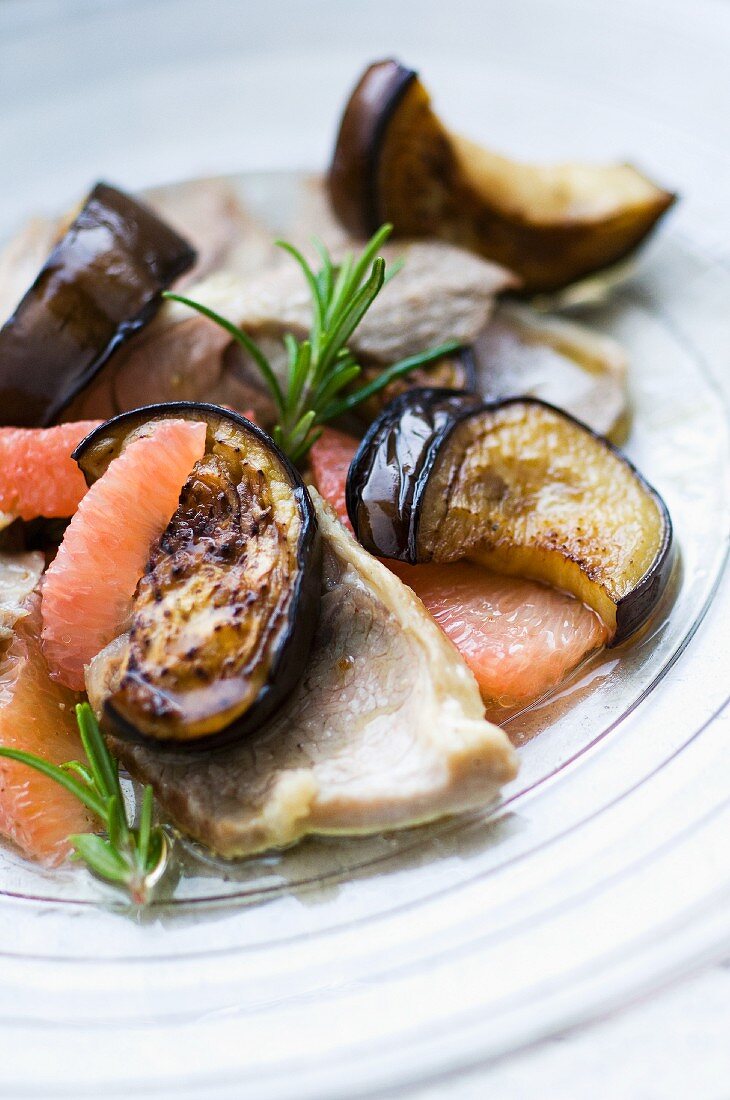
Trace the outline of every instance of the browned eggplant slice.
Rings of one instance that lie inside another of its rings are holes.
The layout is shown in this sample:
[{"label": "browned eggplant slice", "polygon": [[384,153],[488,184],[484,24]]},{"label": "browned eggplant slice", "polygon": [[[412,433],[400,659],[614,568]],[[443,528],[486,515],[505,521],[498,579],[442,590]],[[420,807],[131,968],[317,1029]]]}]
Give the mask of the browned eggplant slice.
[{"label": "browned eggplant slice", "polygon": [[[114,739],[113,750],[136,778],[152,784],[159,804],[180,829],[223,857],[239,857],[294,843],[309,834],[363,834],[404,827],[486,805],[515,774],[518,759],[504,731],[484,719],[484,709],[474,677],[455,649],[408,587],[360,546],[312,491],[323,543],[321,612],[306,670],[288,699],[267,724],[248,738],[213,754],[190,756]],[[105,688],[92,663],[88,686],[92,706],[102,711]],[[126,644],[123,638],[111,644],[119,652]],[[109,663],[105,650],[98,660]]]},{"label": "browned eggplant slice", "polygon": [[483,403],[480,397],[452,390],[423,388],[407,391],[392,401],[370,427],[353,459],[348,473],[346,495],[348,513],[358,540],[373,554],[414,564],[419,561],[415,539],[415,525],[420,484],[430,471],[431,449],[467,410],[480,408]]},{"label": "browned eggplant slice", "polygon": [[239,738],[261,725],[288,696],[303,671],[317,619],[320,579],[319,535],[311,499],[298,473],[265,433],[242,417],[215,406],[193,403],[169,403],[126,413],[97,428],[74,453],[89,483],[97,479],[130,441],[148,433],[156,420],[183,417],[207,424],[206,450],[182,490],[179,507],[152,554],[135,594],[123,657],[114,649],[95,671],[110,687],[104,713],[107,727],[124,737],[190,748],[204,748]]},{"label": "browned eggplant slice", "polygon": [[470,558],[500,572],[531,577],[570,592],[595,610],[611,631],[612,645],[624,640],[645,622],[666,586],[672,568],[672,527],[665,504],[629,462],[605,440],[566,414],[536,399],[520,398],[487,404],[446,390],[420,390],[398,397],[372,426],[351,464],[347,488],[348,515],[359,538],[371,552],[415,564]]},{"label": "browned eggplant slice", "polygon": [[27,426],[47,426],[125,340],[150,320],[160,305],[160,292],[195,262],[194,250],[147,207],[115,188],[98,183],[12,315],[0,330],[0,423]]},{"label": "browned eggplant slice", "polygon": [[675,199],[630,165],[592,166],[582,164],[532,165],[515,163],[448,131],[432,110],[429,95],[416,73],[392,59],[370,65],[353,91],[344,112],[328,177],[330,195],[334,211],[351,234],[366,237],[384,221],[392,222],[397,233],[407,236],[437,236],[496,260],[522,277],[526,292],[555,290],[618,261],[636,248]]}]

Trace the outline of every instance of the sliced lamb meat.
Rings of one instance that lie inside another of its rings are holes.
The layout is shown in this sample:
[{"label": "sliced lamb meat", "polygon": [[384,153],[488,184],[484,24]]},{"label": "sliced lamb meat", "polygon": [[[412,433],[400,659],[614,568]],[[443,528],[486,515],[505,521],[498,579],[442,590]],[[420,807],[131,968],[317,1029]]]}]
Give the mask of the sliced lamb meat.
[{"label": "sliced lamb meat", "polygon": [[162,218],[194,245],[199,258],[195,265],[178,283],[176,287],[190,286],[214,271],[225,269],[246,277],[276,262],[278,253],[273,244],[271,233],[247,210],[232,184],[222,178],[206,178],[153,188],[145,192],[144,198]]},{"label": "sliced lamb meat", "polygon": [[[106,416],[154,401],[186,399],[219,401],[240,410],[252,408],[262,426],[270,425],[274,409],[253,363],[219,326],[178,303],[167,302],[153,321],[111,360],[92,387],[64,413],[64,420]],[[442,242],[386,245],[382,252],[390,262],[403,257],[404,269],[385,287],[350,342],[353,352],[369,363],[389,363],[451,339],[468,344],[483,330],[492,312],[496,294],[513,284],[511,275],[503,269]],[[287,263],[245,280],[229,270],[217,272],[185,290],[186,295],[219,313],[251,333],[269,357],[274,371],[283,379],[287,365],[281,337],[287,330],[302,338],[308,333],[312,315],[308,288],[298,267]]]},{"label": "sliced lamb meat", "polygon": [[[451,245],[431,241],[389,243],[383,247],[382,254],[390,264],[403,259],[404,267],[382,291],[353,336],[350,347],[356,355],[371,361],[386,364],[427,349],[452,338],[469,345],[487,324],[497,294],[516,285],[514,277],[507,270]],[[230,316],[254,337],[278,335],[286,331],[303,336],[309,329],[311,314],[309,291],[298,269],[289,264],[250,280],[239,295],[242,309]]]},{"label": "sliced lamb meat", "polygon": [[627,380],[628,366],[625,351],[615,340],[575,322],[541,315],[528,307],[511,303],[499,305],[487,327],[474,343],[478,389],[487,400],[522,395],[536,397],[566,411],[589,426],[593,430],[620,444],[625,437],[629,418]]}]

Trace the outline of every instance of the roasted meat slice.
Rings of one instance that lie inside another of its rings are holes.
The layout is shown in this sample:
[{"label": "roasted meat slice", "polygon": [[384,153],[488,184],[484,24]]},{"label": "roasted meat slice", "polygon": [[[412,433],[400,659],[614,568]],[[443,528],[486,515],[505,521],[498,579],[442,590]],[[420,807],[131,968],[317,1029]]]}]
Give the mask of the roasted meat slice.
[{"label": "roasted meat slice", "polygon": [[565,411],[614,443],[622,443],[627,435],[630,419],[627,379],[628,365],[626,353],[615,340],[584,325],[561,318],[542,315],[526,306],[502,302],[471,350],[476,370],[476,389],[489,401],[519,396],[536,397]]}]

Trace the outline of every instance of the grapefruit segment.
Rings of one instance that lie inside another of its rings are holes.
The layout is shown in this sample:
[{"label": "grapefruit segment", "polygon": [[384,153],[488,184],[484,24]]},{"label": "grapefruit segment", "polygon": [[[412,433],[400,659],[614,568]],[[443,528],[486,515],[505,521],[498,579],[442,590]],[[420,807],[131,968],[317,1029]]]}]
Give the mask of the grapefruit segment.
[{"label": "grapefruit segment", "polygon": [[534,581],[497,574],[469,562],[449,564],[412,566],[391,562],[391,567],[417,594],[436,621],[455,644],[477,679],[485,703],[490,706],[511,707],[533,701],[554,687],[591,652],[602,646],[608,639],[609,631],[593,611],[571,596]]},{"label": "grapefruit segment", "polygon": [[38,517],[65,518],[73,515],[87,490],[85,479],[71,456],[72,450],[101,422],[92,420],[74,422],[42,429],[0,428],[0,510],[29,521]]},{"label": "grapefruit segment", "polygon": [[84,689],[84,667],[122,630],[138,582],[141,577],[152,546],[162,534],[178,506],[180,492],[191,471],[204,452],[206,428],[203,423],[184,420],[157,421],[151,433],[132,441],[84,496],[65,533],[57,555],[45,576],[42,599],[43,649],[53,678],[75,691]]},{"label": "grapefruit segment", "polygon": [[[40,646],[40,596],[35,592],[26,603],[28,614],[19,621],[14,637],[0,665],[0,742],[3,746],[37,754],[56,764],[84,757],[73,710],[78,698],[65,687],[51,680]],[[0,833],[13,841],[27,855],[51,865],[57,865],[69,851],[68,836],[73,833],[86,832],[95,827],[92,817],[76,798],[53,781],[21,763],[0,758]]]}]

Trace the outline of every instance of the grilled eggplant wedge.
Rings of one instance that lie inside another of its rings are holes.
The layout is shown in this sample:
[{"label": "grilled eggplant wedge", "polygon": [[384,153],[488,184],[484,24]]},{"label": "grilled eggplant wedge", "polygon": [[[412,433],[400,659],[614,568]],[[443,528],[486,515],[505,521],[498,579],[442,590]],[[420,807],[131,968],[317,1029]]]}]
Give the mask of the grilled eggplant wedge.
[{"label": "grilled eggplant wedge", "polygon": [[644,624],[665,588],[671,569],[672,530],[668,512],[660,497],[609,443],[566,414],[536,399],[521,398],[485,404],[474,398],[442,389],[407,392],[390,404],[365,437],[350,467],[347,489],[347,509],[357,537],[370,552],[411,563],[448,562],[468,558],[499,572],[535,578],[567,591],[595,610],[609,629],[612,645],[624,640]]},{"label": "grilled eggplant wedge", "polygon": [[53,251],[18,307],[0,330],[0,423],[22,426],[43,426],[49,424],[98,371],[118,347],[153,317],[161,302],[161,291],[195,262],[195,250],[145,206],[112,186],[100,183],[95,186],[84,205]]},{"label": "grilled eggplant wedge", "polygon": [[207,424],[206,450],[182,490],[179,507],[152,553],[134,598],[128,631],[95,662],[94,679],[105,684],[104,722],[117,736],[190,748],[205,748],[241,737],[261,725],[290,693],[304,668],[317,619],[320,585],[319,531],[309,495],[297,472],[265,433],[242,417],[214,406],[194,403],[170,403],[126,413],[97,428],[74,453],[89,483],[101,476],[111,460],[160,418],[189,418]]},{"label": "grilled eggplant wedge", "polygon": [[639,245],[675,199],[630,165],[592,166],[575,163],[541,166],[516,163],[449,132],[431,109],[430,98],[417,73],[390,59],[370,65],[355,88],[343,115],[328,178],[329,193],[335,213],[350,233],[367,238],[383,221],[392,222],[398,235],[437,236],[499,262],[522,277],[524,292],[553,291],[622,259]]}]

